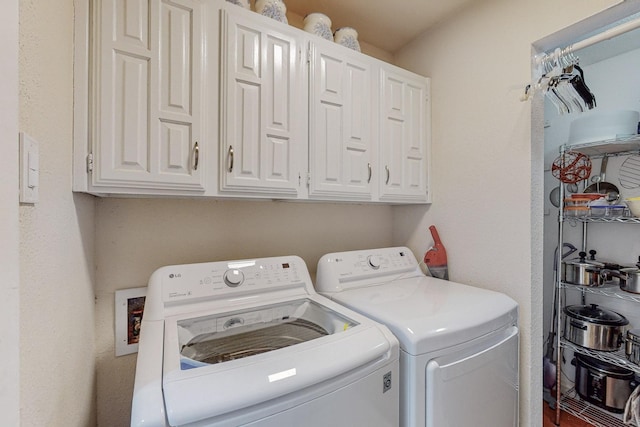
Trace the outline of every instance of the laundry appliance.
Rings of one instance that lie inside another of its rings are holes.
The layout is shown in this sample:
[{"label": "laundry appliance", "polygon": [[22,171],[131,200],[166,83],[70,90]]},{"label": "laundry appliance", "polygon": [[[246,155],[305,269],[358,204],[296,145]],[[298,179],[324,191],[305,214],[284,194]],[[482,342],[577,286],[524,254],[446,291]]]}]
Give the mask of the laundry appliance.
[{"label": "laundry appliance", "polygon": [[399,424],[399,342],[387,328],[315,293],[305,262],[297,256],[280,257],[167,266],[154,271],[149,281],[140,334],[131,419],[131,426],[250,426],[271,427],[294,426],[358,426],[393,427]]},{"label": "laundry appliance", "polygon": [[319,260],[315,289],[333,300],[388,326],[400,341],[400,414],[401,425],[407,427],[449,427],[472,426],[513,427],[518,425],[519,373],[519,334],[517,325],[518,309],[517,303],[504,294],[427,276],[422,271],[413,253],[406,246],[326,254]]}]

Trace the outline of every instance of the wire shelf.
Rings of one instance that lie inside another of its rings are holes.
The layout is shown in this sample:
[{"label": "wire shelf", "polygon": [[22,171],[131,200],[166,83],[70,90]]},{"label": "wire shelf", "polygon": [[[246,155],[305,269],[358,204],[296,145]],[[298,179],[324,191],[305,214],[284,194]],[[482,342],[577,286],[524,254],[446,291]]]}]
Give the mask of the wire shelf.
[{"label": "wire shelf", "polygon": [[628,292],[622,291],[617,284],[610,284],[599,287],[575,285],[570,283],[560,282],[560,288],[575,291],[581,291],[587,293],[615,298],[640,303],[640,294],[636,294]]},{"label": "wire shelf", "polygon": [[624,216],[616,217],[593,217],[589,216],[579,217],[571,217],[563,216],[563,219],[569,222],[584,223],[629,223],[640,224],[640,218],[634,217],[622,217]]},{"label": "wire shelf", "polygon": [[560,408],[566,412],[579,418],[597,427],[627,427],[630,425],[634,426],[637,424],[625,424],[622,420],[622,416],[604,410],[585,401],[580,398],[575,389],[570,389],[562,398],[560,402]]},{"label": "wire shelf", "polygon": [[606,154],[610,156],[631,154],[640,152],[640,134],[633,135],[619,136],[613,139],[604,140],[585,143],[564,145],[560,147],[560,152],[571,151],[576,151],[594,157],[603,156]]},{"label": "wire shelf", "polygon": [[600,351],[588,349],[584,347],[579,346],[568,341],[563,338],[561,341],[562,347],[570,349],[577,353],[589,356],[597,359],[632,371],[640,375],[640,366],[629,361],[626,357],[623,347],[617,351],[613,352]]}]

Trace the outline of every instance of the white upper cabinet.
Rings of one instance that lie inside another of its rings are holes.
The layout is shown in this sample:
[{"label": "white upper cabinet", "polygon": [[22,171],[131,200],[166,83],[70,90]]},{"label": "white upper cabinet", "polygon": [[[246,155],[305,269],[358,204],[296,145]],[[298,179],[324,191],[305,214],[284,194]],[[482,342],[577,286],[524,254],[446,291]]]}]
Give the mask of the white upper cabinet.
[{"label": "white upper cabinet", "polygon": [[373,83],[371,62],[365,62],[365,56],[339,46],[320,41],[310,44],[310,67],[309,83],[310,87],[309,116],[309,198],[321,198],[355,200],[371,200],[373,196],[372,191],[373,165],[374,153],[372,104]]},{"label": "white upper cabinet", "polygon": [[128,192],[132,189],[146,189],[148,193],[179,194],[204,191],[208,143],[203,132],[203,20],[202,6],[199,1],[179,0],[144,1],[140,0],[102,0],[96,2],[98,9],[94,34],[96,38],[94,61],[94,89],[91,93],[95,112],[90,132],[91,140],[87,162],[93,191]]},{"label": "white upper cabinet", "polygon": [[408,72],[395,67],[383,65],[380,74],[380,169],[379,173],[380,185],[380,200],[385,201],[411,203],[432,201],[429,187],[430,123],[429,79]]},{"label": "white upper cabinet", "polygon": [[297,198],[304,184],[302,180],[306,170],[304,158],[307,139],[306,89],[302,58],[302,45],[295,29],[257,14],[232,5],[222,12],[221,95],[220,191],[224,193],[228,191],[289,198]]},{"label": "white upper cabinet", "polygon": [[430,121],[429,80],[223,0],[94,0],[76,3],[74,58],[74,190],[100,195],[140,195],[218,197],[398,203],[430,203]]}]

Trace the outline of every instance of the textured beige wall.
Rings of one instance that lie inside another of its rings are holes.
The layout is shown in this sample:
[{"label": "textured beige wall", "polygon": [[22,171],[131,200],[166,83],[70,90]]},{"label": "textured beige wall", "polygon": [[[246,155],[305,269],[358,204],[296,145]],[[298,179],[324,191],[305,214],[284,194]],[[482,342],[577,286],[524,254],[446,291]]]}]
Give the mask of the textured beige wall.
[{"label": "textured beige wall", "polygon": [[[431,240],[425,229],[435,223],[447,248],[451,279],[504,292],[520,303],[521,351],[521,427],[541,426],[542,299],[542,145],[540,140],[531,141],[532,113],[531,104],[519,102],[519,97],[531,77],[531,44],[544,37],[616,3],[612,0],[522,1],[493,0],[476,3],[450,20],[425,34],[395,55],[399,65],[432,78],[433,127],[432,131],[434,203],[431,207],[394,207],[394,242],[407,244],[417,253],[423,253]],[[541,132],[542,122],[538,119],[536,125]]]},{"label": "textured beige wall", "polygon": [[73,76],[72,67],[73,0],[46,1],[20,0],[19,52],[20,96],[20,130],[27,132],[40,143],[40,200],[37,204],[20,206],[20,336],[21,426],[90,426],[95,424],[94,345],[93,232],[94,198],[84,195],[73,195],[71,191],[72,115]]},{"label": "textured beige wall", "polygon": [[163,265],[286,255],[297,255],[303,258],[313,276],[319,258],[327,252],[388,246],[391,242],[391,206],[349,204],[231,201],[132,199],[100,199],[96,209],[97,303],[96,312],[98,424],[102,426],[119,426],[128,424],[133,389],[136,355],[114,357],[114,290],[145,286],[152,272]]}]

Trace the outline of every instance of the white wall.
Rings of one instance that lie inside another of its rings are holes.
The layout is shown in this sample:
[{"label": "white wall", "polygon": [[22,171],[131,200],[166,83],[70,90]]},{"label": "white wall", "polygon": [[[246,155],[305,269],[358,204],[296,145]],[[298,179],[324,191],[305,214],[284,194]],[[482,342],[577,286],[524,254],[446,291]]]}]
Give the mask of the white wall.
[{"label": "white wall", "polygon": [[0,248],[0,267],[2,271],[0,309],[0,376],[2,383],[0,390],[0,412],[3,424],[18,426],[19,422],[19,243],[19,217],[17,188],[18,184],[18,146],[17,142],[18,122],[18,0],[4,1],[0,9],[0,53],[0,95],[0,139],[0,200],[0,234],[2,241]]},{"label": "white wall", "polygon": [[94,200],[91,196],[71,194],[72,117],[73,73],[72,62],[73,0],[56,1],[20,0],[20,52],[19,57],[20,89],[20,129],[40,142],[40,203],[20,206],[20,378],[21,426],[89,426],[95,424],[94,347],[94,291],[92,281],[93,269]]},{"label": "white wall", "polygon": [[531,141],[532,124],[541,127],[542,120],[532,121],[531,104],[518,101],[524,87],[531,79],[531,44],[545,36],[616,3],[611,0],[569,0],[561,3],[548,0],[537,2],[493,0],[477,3],[445,23],[424,34],[396,55],[396,63],[432,78],[433,130],[433,186],[434,202],[432,207],[394,207],[394,244],[406,243],[418,254],[424,253],[431,241],[427,229],[432,223],[437,226],[448,252],[450,277],[454,280],[504,292],[514,298],[520,305],[521,347],[521,427],[542,425],[541,371],[542,353],[542,170],[542,140]]},{"label": "white wall", "polygon": [[136,359],[136,354],[116,358],[114,354],[114,290],[145,286],[152,272],[163,265],[286,255],[301,255],[314,277],[318,259],[325,253],[337,251],[388,246],[391,242],[392,207],[346,204],[273,202],[135,199],[99,199],[96,212],[97,282],[96,328],[98,425],[106,426],[127,425],[129,419]]}]

